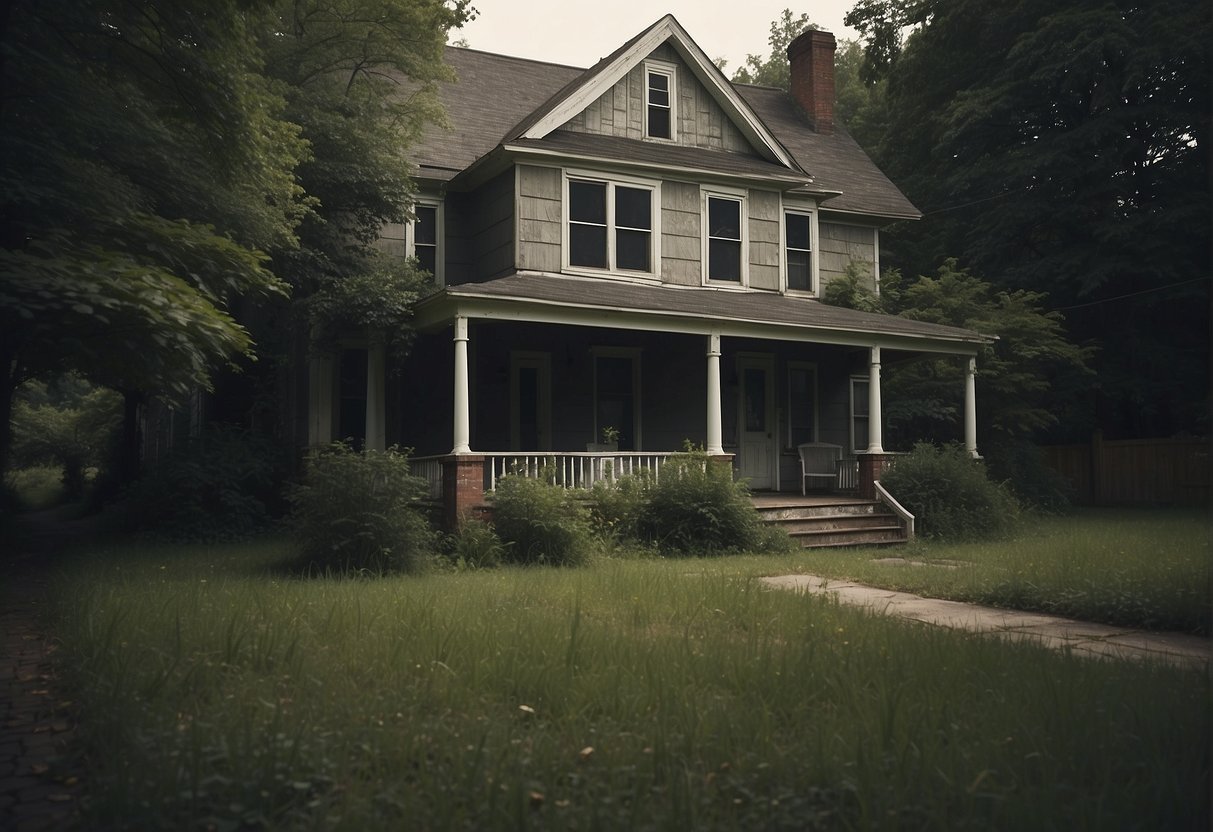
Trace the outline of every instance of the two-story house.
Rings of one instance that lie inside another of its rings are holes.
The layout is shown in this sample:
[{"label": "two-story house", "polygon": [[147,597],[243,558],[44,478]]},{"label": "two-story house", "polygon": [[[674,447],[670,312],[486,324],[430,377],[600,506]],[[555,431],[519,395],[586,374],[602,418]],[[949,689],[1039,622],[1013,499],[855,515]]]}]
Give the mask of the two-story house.
[{"label": "two-story house", "polygon": [[[757,490],[801,490],[799,444],[833,443],[858,460],[859,477],[870,482],[882,464],[880,364],[930,354],[952,354],[967,365],[965,441],[976,454],[972,361],[984,337],[974,332],[828,306],[818,300],[822,287],[857,262],[878,281],[881,227],[920,214],[834,121],[834,37],[808,30],[790,45],[792,91],[731,84],[672,16],[663,17],[587,70],[452,47],[446,53],[458,79],[441,90],[452,128],[430,130],[415,152],[420,190],[413,223],[385,230],[385,239],[433,271],[437,289],[417,306],[418,338],[406,366],[386,375],[382,349],[354,341],[336,359],[315,359],[310,374],[310,441],[315,444],[354,435],[373,448],[396,443],[414,447],[451,513],[476,503],[504,470],[556,460],[563,481],[585,483],[610,459],[613,469],[655,465],[690,439],[715,455],[731,455],[736,469]],[[604,431],[617,447],[603,448]]]}]

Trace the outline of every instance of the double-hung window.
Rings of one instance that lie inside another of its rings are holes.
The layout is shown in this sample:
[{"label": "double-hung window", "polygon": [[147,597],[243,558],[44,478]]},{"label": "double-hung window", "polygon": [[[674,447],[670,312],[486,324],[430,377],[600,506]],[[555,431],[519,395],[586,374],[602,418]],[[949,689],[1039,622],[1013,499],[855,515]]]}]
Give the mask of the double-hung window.
[{"label": "double-hung window", "polygon": [[813,290],[812,271],[811,214],[794,211],[784,211],[784,248],[786,272],[786,285],[788,290],[809,292]]},{"label": "double-hung window", "polygon": [[676,79],[674,67],[660,64],[646,63],[644,72],[646,96],[645,123],[645,137],[672,141],[675,137],[675,123]]},{"label": "double-hung window", "polygon": [[412,242],[413,254],[417,259],[421,268],[436,276],[438,272],[438,209],[436,205],[417,204],[414,208],[415,217],[412,224]]},{"label": "double-hung window", "polygon": [[716,281],[740,285],[744,284],[745,242],[744,228],[745,214],[745,200],[739,196],[707,194],[705,210],[706,216],[705,274],[709,282]]},{"label": "double-hung window", "polygon": [[648,184],[618,182],[569,177],[567,181],[567,263],[568,267],[653,274],[656,257],[654,249],[655,187]]}]

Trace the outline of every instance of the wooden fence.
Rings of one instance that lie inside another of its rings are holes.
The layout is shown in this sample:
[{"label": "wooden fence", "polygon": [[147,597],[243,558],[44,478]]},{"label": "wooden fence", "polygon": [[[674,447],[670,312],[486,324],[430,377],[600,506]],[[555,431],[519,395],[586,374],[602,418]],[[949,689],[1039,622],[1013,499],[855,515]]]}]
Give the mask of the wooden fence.
[{"label": "wooden fence", "polygon": [[1151,504],[1208,505],[1210,498],[1210,445],[1207,439],[1158,439],[1105,441],[1097,433],[1091,443],[1082,445],[1048,446],[1042,448],[1045,463],[1061,474],[1071,483],[1075,502],[1085,504]]}]

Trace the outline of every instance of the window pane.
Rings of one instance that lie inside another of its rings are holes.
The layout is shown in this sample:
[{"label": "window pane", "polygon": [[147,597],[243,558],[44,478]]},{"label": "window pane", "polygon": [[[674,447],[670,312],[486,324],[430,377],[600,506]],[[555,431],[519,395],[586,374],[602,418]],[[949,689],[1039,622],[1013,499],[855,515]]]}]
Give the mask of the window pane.
[{"label": "window pane", "polygon": [[606,246],[607,240],[607,229],[603,226],[596,226],[572,224],[569,229],[569,240],[570,244],[569,261],[571,265],[587,266],[597,268],[607,268]]},{"label": "window pane", "polygon": [[620,432],[619,450],[635,450],[636,417],[633,384],[633,360],[627,357],[599,356],[596,361],[596,422],[599,433],[605,427],[613,427]]},{"label": "window pane", "polygon": [[709,244],[709,260],[708,277],[712,280],[718,280],[740,282],[741,277],[740,256],[741,247],[738,241],[710,239]]},{"label": "window pane", "polygon": [[650,246],[651,234],[645,231],[617,230],[616,235],[616,268],[650,272]]},{"label": "window pane", "polygon": [[857,417],[861,416],[865,417],[868,415],[869,397],[869,385],[867,380],[862,381],[856,380],[852,384],[852,392],[854,413]]},{"label": "window pane", "polygon": [[648,190],[617,186],[615,190],[615,219],[617,227],[637,229],[651,229],[651,191]]},{"label": "window pane", "polygon": [[740,241],[740,201],[709,197],[708,205],[709,223],[709,237],[723,237]]},{"label": "window pane", "polygon": [[569,196],[570,200],[569,213],[570,219],[577,221],[603,224],[607,222],[606,203],[606,185],[602,183],[571,181],[569,185]]},{"label": "window pane", "polygon": [[650,137],[661,138],[671,138],[670,117],[670,110],[665,108],[650,106],[648,112],[648,133]]},{"label": "window pane", "polygon": [[761,432],[767,430],[766,402],[767,398],[765,387],[766,379],[766,370],[747,368],[744,372],[745,404],[745,431],[750,432]]},{"label": "window pane", "polygon": [[810,250],[810,225],[808,215],[785,214],[786,244],[789,249]]},{"label": "window pane", "polygon": [[654,101],[653,96],[659,91],[668,93],[669,87],[669,77],[663,74],[657,73],[648,73],[648,83],[650,91],[650,101]]},{"label": "window pane", "polygon": [[811,286],[810,279],[810,253],[803,251],[797,251],[789,249],[787,255],[788,288],[800,290],[810,290]]},{"label": "window pane", "polygon": [[414,234],[414,245],[436,244],[437,240],[436,225],[436,208],[432,206],[415,206]]},{"label": "window pane", "polygon": [[417,245],[415,248],[415,255],[419,262],[421,268],[433,274],[436,274],[436,259],[437,247],[433,245]]}]

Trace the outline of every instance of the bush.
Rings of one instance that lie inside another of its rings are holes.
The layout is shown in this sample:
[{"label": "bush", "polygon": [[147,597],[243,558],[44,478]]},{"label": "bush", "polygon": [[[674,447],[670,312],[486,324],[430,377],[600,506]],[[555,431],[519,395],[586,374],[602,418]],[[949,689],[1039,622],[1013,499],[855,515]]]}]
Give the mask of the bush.
[{"label": "bush", "polygon": [[1006,484],[1025,507],[1048,514],[1061,514],[1070,510],[1072,489],[1069,482],[1059,473],[1046,465],[1041,451],[1036,445],[1024,440],[1005,440],[989,443],[983,449],[991,478]]},{"label": "bush", "polygon": [[591,516],[595,529],[603,538],[615,542],[641,542],[640,524],[643,511],[649,500],[653,479],[647,469],[634,474],[623,475],[613,482],[606,480],[596,481],[592,489]]},{"label": "bush", "polygon": [[1018,522],[1019,505],[1008,489],[990,480],[982,463],[973,459],[961,444],[952,444],[940,447],[920,442],[909,454],[898,459],[894,466],[881,476],[881,483],[916,519],[916,531],[923,536],[942,540],[969,541],[995,537],[1009,533]]},{"label": "bush", "polygon": [[528,564],[579,565],[590,559],[592,538],[588,511],[567,489],[551,484],[544,478],[536,479],[515,475],[501,478],[491,498],[493,505],[493,522],[497,533],[506,546],[506,557],[511,561]]},{"label": "bush", "polygon": [[492,568],[500,565],[506,552],[506,548],[490,524],[471,517],[466,517],[461,520],[455,533],[445,537],[446,553],[452,564],[459,570],[471,569]]},{"label": "bush", "polygon": [[272,439],[231,426],[209,426],[203,434],[154,464],[146,474],[124,492],[119,507],[130,527],[175,540],[201,541],[232,540],[243,538],[266,526],[272,518],[271,507],[280,500],[287,457],[283,449]]},{"label": "bush", "polygon": [[299,559],[304,566],[343,572],[364,570],[377,573],[416,570],[434,549],[436,536],[415,503],[428,492],[425,480],[410,475],[407,454],[395,448],[357,452],[338,442],[309,456],[304,483],[290,494],[292,508],[288,521],[298,545]]},{"label": "bush", "polygon": [[636,525],[642,539],[655,543],[663,552],[683,554],[717,554],[727,551],[758,550],[773,538],[763,533],[761,521],[751,501],[746,483],[734,481],[731,465],[711,460],[702,450],[672,457],[663,468],[659,481],[649,488]]}]

